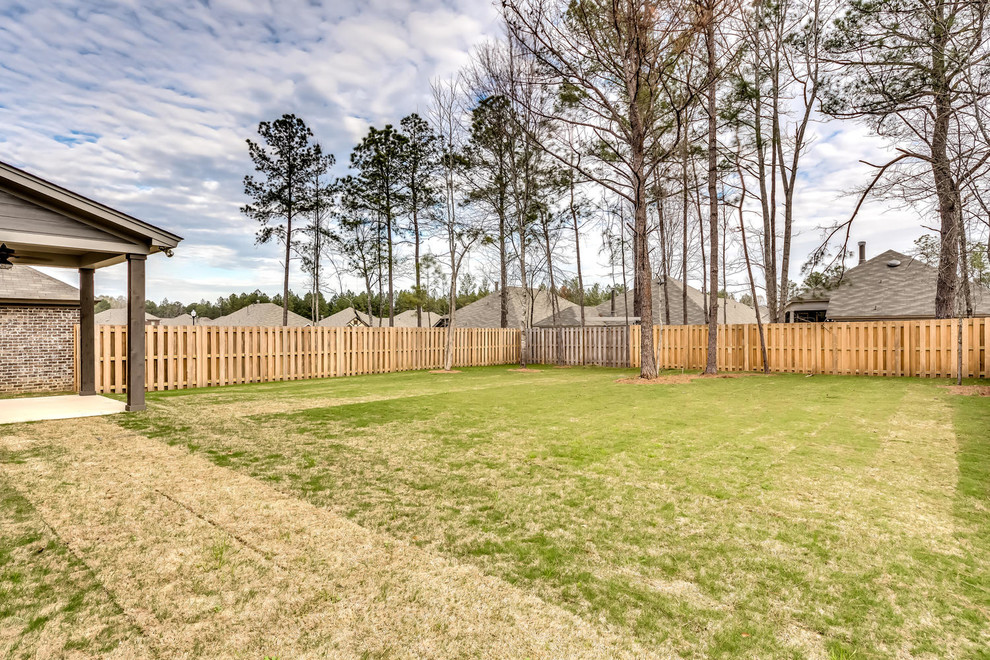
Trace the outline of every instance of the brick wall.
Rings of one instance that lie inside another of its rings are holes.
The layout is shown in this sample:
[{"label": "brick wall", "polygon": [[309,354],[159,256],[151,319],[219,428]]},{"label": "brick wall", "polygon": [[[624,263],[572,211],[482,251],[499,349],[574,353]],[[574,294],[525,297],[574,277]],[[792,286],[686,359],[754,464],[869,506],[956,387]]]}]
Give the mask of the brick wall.
[{"label": "brick wall", "polygon": [[0,303],[0,393],[49,392],[71,391],[74,387],[74,360],[73,327],[79,321],[79,307]]}]

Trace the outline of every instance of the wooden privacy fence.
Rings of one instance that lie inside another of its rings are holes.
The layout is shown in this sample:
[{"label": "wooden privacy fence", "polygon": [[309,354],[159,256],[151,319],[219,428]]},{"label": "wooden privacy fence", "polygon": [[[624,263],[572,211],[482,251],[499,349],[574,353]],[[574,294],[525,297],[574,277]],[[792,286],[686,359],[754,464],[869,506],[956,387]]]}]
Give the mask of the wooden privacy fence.
[{"label": "wooden privacy fence", "polygon": [[[446,329],[422,328],[378,328],[146,326],[146,387],[150,391],[443,368]],[[955,377],[959,351],[957,343],[958,320],[917,320],[909,321],[805,324],[765,324],[770,372],[892,376]],[[530,363],[639,367],[640,326],[531,329],[525,332],[526,347]],[[479,366],[518,363],[522,335],[519,329],[482,329],[454,328],[454,366]],[[703,370],[707,353],[707,325],[653,327],[653,338],[660,369]],[[98,326],[96,334],[96,390],[101,393],[126,392],[126,326]],[[756,324],[719,326],[718,366],[721,371],[757,371],[763,367]],[[990,378],[990,318],[963,319],[963,377]],[[80,358],[76,331],[76,362]]]},{"label": "wooden privacy fence", "polygon": [[638,365],[638,345],[630,346],[631,327],[621,326],[612,327],[584,327],[532,328],[526,331],[526,335],[529,361],[535,364],[548,364],[587,365],[609,367],[630,367],[631,354],[635,352]]},{"label": "wooden privacy fence", "polygon": [[[882,322],[769,324],[764,326],[770,372],[890,376],[955,377],[959,351],[957,339],[959,320],[914,320]],[[628,342],[623,339],[626,328],[584,328],[562,333],[553,328],[532,330],[527,334],[534,362],[640,367],[640,326],[630,326]],[[654,327],[653,336],[659,367],[664,369],[702,370],[706,364],[708,327],[703,325]],[[718,326],[718,368],[723,371],[755,371],[763,369],[757,324]],[[963,377],[990,377],[990,318],[962,319],[962,337]],[[617,358],[610,351],[622,341],[629,352]]]},{"label": "wooden privacy fence", "polygon": [[[446,330],[441,328],[375,328],[146,326],[146,386],[148,391],[383,373],[444,367]],[[519,358],[519,330],[455,328],[454,333],[454,366],[480,366],[515,363]],[[96,390],[100,393],[118,393],[126,391],[126,326],[101,325],[96,327]],[[78,326],[76,336],[76,364],[79,359]]]}]

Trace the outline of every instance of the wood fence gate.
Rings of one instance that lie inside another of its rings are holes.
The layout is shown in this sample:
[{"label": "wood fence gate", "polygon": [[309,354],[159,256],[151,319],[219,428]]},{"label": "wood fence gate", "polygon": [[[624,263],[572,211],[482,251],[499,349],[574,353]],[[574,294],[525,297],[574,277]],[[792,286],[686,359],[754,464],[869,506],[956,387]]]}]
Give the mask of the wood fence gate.
[{"label": "wood fence gate", "polygon": [[629,367],[632,350],[630,346],[631,326],[613,326],[611,327],[583,327],[532,328],[526,331],[526,337],[529,361],[536,364],[587,365],[609,367]]}]

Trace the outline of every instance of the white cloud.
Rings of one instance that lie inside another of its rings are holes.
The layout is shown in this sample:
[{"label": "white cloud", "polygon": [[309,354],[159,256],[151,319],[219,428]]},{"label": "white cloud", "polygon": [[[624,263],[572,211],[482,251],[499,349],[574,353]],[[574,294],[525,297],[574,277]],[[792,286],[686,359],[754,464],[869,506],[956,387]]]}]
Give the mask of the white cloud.
[{"label": "white cloud", "polygon": [[[0,158],[184,236],[174,259],[156,258],[149,261],[149,295],[154,298],[211,298],[241,290],[281,290],[279,250],[275,245],[255,246],[253,225],[238,212],[243,199],[242,177],[252,169],[243,140],[254,135],[258,122],[291,111],[305,118],[328,151],[337,155],[338,171],[346,168],[350,149],[372,124],[397,123],[405,114],[427,108],[431,78],[449,75],[467,62],[470,47],[499,33],[493,5],[475,0],[362,0],[308,1],[188,0],[154,3],[139,0],[80,3],[75,0],[8,0],[0,11],[0,122],[6,128],[0,139]],[[818,239],[817,227],[848,217],[856,200],[848,193],[872,173],[859,159],[882,160],[885,148],[859,125],[830,122],[814,126],[816,140],[805,158],[797,205],[794,271]],[[907,212],[886,212],[886,205],[870,201],[853,233],[879,250],[888,247],[906,248],[920,231],[918,218]],[[607,279],[608,269],[598,263],[598,237],[590,230],[581,243],[589,279]],[[124,269],[116,266],[98,274],[98,291],[112,293],[123,291]],[[292,285],[301,290],[304,277],[296,270]],[[75,281],[73,273],[60,273],[68,281]]]}]

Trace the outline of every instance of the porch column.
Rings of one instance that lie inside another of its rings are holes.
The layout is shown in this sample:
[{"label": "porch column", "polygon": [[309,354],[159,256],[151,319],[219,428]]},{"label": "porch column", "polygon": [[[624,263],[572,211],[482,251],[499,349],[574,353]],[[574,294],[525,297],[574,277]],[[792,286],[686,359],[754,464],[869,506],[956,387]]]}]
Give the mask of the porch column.
[{"label": "porch column", "polygon": [[84,396],[95,395],[95,326],[94,303],[94,270],[90,268],[79,268],[79,275],[80,287],[79,348],[80,389],[79,394]]},{"label": "porch column", "polygon": [[145,409],[145,271],[146,255],[136,254],[127,254],[128,289],[127,296],[127,411],[139,411]]}]

